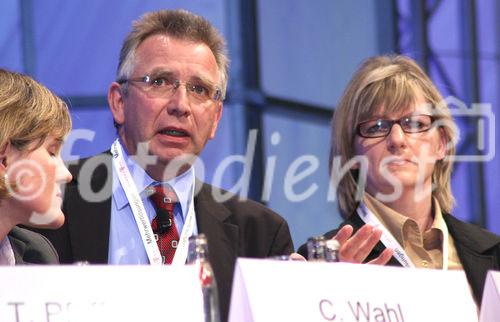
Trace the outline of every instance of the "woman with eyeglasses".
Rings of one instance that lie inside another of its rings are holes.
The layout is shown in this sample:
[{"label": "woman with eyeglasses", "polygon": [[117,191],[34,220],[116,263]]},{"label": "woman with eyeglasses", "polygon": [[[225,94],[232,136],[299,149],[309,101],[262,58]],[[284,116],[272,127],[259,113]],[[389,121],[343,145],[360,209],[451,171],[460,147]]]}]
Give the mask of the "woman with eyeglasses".
[{"label": "woman with eyeglasses", "polygon": [[[330,163],[332,179],[336,185],[340,211],[345,220],[338,229],[326,233],[324,237],[336,239],[340,243],[339,261],[423,268],[464,270],[476,301],[480,303],[487,270],[500,268],[500,237],[473,225],[460,221],[451,215],[454,200],[450,185],[451,174],[457,136],[457,128],[452,119],[449,108],[430,79],[412,59],[402,56],[380,56],[367,59],[357,71],[348,85],[335,111],[332,123],[332,145],[330,155]],[[307,258],[307,248],[304,244],[298,252]]]},{"label": "woman with eyeglasses", "polygon": [[62,194],[60,185],[72,179],[61,158],[60,151],[63,139],[71,129],[71,121],[66,104],[46,88],[28,76],[0,69],[0,265],[39,264],[54,264],[58,262],[58,257],[54,248],[44,236],[17,226],[19,224],[35,227],[59,228],[64,222],[64,216],[61,210]]}]

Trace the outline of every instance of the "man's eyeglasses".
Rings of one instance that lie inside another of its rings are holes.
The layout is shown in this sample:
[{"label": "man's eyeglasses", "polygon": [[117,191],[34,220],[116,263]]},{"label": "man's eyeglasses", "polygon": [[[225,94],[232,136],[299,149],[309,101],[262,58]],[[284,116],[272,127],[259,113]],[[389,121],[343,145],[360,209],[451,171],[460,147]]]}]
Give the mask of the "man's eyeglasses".
[{"label": "man's eyeglasses", "polygon": [[143,89],[155,97],[164,97],[166,98],[171,97],[174,92],[183,84],[186,89],[186,91],[191,102],[198,104],[205,103],[210,100],[217,101],[221,99],[221,90],[218,88],[211,85],[200,82],[183,82],[174,78],[166,76],[153,76],[147,75],[143,77],[125,79],[121,79],[117,81],[119,84],[130,83],[134,83],[143,84]]},{"label": "man's eyeglasses", "polygon": [[356,129],[356,133],[360,136],[366,138],[375,138],[386,137],[391,131],[394,124],[399,124],[405,133],[419,133],[427,131],[431,129],[435,120],[431,115],[408,115],[396,120],[378,119],[374,119],[359,123]]}]

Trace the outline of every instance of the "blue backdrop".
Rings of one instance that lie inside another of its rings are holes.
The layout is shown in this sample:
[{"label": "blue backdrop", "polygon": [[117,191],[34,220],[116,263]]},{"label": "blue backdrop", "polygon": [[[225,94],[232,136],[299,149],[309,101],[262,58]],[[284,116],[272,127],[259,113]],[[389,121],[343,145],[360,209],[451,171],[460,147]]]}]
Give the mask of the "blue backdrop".
[{"label": "blue backdrop", "polygon": [[[277,0],[269,1],[203,0],[125,1],[5,0],[0,3],[0,66],[29,74],[69,101],[74,123],[74,130],[64,151],[64,157],[68,159],[92,154],[108,149],[115,135],[106,100],[107,87],[114,78],[121,43],[132,21],[147,11],[163,8],[184,8],[204,16],[217,26],[227,38],[231,64],[231,79],[222,122],[216,139],[209,143],[202,157],[206,181],[212,181],[223,160],[234,154],[245,155],[250,131],[255,127],[258,140],[255,149],[254,170],[256,185],[251,190],[251,196],[267,204],[287,219],[297,246],[310,236],[319,234],[336,226],[340,219],[335,201],[327,200],[328,170],[329,121],[337,100],[356,66],[367,56],[391,52],[404,52],[425,63],[431,75],[445,96],[452,94],[469,106],[475,102],[489,103],[493,114],[498,108],[500,88],[500,27],[499,23],[500,3],[494,0],[475,1],[475,15],[469,15],[464,0],[424,1],[428,18],[424,23],[418,20],[419,9],[413,1],[340,0]],[[458,201],[454,212],[457,217],[482,224],[500,234],[500,219],[495,214],[500,205],[498,196],[500,165],[496,156],[485,162],[461,162],[457,164],[453,180],[453,189]],[[476,154],[477,119],[460,121],[462,135],[459,151],[465,155]],[[241,163],[234,163],[221,174],[221,186],[231,189],[240,178],[243,168]],[[302,173],[304,177],[289,190],[285,183],[286,173]],[[498,134],[494,134],[485,140],[495,148]],[[250,122],[254,115],[258,122]],[[491,149],[479,153],[487,154]]]}]

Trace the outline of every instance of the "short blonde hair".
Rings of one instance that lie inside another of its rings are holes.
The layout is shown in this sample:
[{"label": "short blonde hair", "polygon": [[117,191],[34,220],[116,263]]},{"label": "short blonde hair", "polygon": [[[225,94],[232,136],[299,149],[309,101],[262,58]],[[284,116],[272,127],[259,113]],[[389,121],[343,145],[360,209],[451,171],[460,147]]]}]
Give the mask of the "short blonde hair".
[{"label": "short blonde hair", "polygon": [[[67,106],[64,102],[45,87],[34,80],[30,77],[25,75],[0,69],[0,149],[9,143],[14,147],[21,151],[27,149],[32,142],[37,142],[38,148],[50,134],[61,139],[71,130],[71,120]],[[9,195],[3,173],[0,173],[0,201]]]},{"label": "short blonde hair", "polygon": [[[391,114],[402,110],[416,103],[417,94],[421,94],[432,109],[434,118],[447,126],[440,127],[447,146],[445,159],[437,161],[433,174],[433,183],[435,187],[432,193],[437,200],[442,210],[449,213],[453,207],[454,201],[450,183],[453,164],[451,156],[455,156],[455,144],[457,136],[449,108],[437,89],[430,79],[420,67],[411,58],[399,55],[375,56],[366,60],[355,73],[344,92],[334,113],[332,121],[330,160],[330,169],[333,176],[336,174],[332,170],[334,159],[340,157],[341,166],[345,165],[355,154],[354,146],[357,125],[374,114],[380,106],[384,106],[384,113]],[[360,200],[356,199],[358,173],[356,169],[352,169],[338,181],[337,193],[340,211],[344,217],[351,215],[357,207]]]}]

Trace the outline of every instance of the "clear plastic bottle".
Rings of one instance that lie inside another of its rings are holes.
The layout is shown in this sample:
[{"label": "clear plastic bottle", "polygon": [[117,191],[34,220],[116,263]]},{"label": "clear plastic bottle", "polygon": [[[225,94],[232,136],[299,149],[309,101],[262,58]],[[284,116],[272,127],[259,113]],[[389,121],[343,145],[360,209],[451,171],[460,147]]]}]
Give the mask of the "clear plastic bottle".
[{"label": "clear plastic bottle", "polygon": [[334,239],[330,239],[326,241],[325,248],[325,258],[327,262],[339,262],[339,258],[338,254],[340,246],[339,242]]},{"label": "clear plastic bottle", "polygon": [[204,310],[205,322],[220,322],[220,318],[218,294],[216,281],[213,270],[208,257],[208,245],[206,237],[203,233],[198,235],[189,237],[189,241],[187,263],[199,266],[199,276],[202,289]]},{"label": "clear plastic bottle", "polygon": [[339,242],[333,239],[326,240],[324,236],[319,236],[315,237],[310,237],[307,242],[308,254],[308,261],[325,262],[338,262],[338,256]]},{"label": "clear plastic bottle", "polygon": [[307,242],[308,254],[308,261],[326,261],[326,241],[324,237],[325,236],[317,236],[315,237],[310,237]]}]

